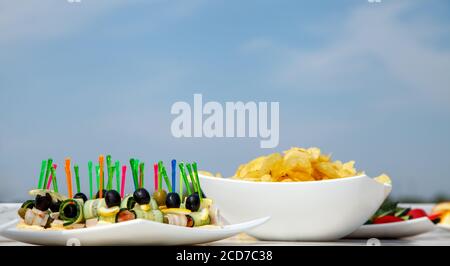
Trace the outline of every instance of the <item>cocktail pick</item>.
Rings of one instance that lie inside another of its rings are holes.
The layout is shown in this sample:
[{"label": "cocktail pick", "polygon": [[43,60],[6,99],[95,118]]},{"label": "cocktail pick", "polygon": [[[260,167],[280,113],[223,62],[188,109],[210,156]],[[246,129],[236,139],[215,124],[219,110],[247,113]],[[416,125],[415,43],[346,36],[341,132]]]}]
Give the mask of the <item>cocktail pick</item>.
[{"label": "cocktail pick", "polygon": [[99,198],[103,198],[104,180],[104,171],[103,173],[104,165],[104,156],[102,155],[99,156],[99,160],[100,174],[99,172],[100,183]]},{"label": "cocktail pick", "polygon": [[92,161],[89,161],[88,163],[89,185],[90,195],[90,199],[93,199],[93,174],[92,176],[93,165]]},{"label": "cocktail pick", "polygon": [[109,182],[109,177],[111,174],[112,166],[111,155],[107,155],[106,158],[106,164],[108,180]]},{"label": "cocktail pick", "polygon": [[108,177],[107,190],[112,190],[113,176],[114,167],[112,166],[111,165],[108,169]]},{"label": "cocktail pick", "polygon": [[100,169],[99,165],[96,165],[95,167],[96,181],[97,187],[97,191],[101,190],[100,189]]},{"label": "cocktail pick", "polygon": [[163,176],[165,182],[169,192],[173,192],[172,189],[172,185],[171,187],[170,181],[167,174],[165,167],[161,161],[161,163],[162,167],[161,172]]},{"label": "cocktail pick", "polygon": [[139,164],[140,163],[138,159],[135,159],[134,163],[133,170],[135,174],[138,186],[139,189]]},{"label": "cocktail pick", "polygon": [[180,192],[179,192],[181,200],[183,201],[183,180],[182,175],[180,170],[179,184],[179,188]]},{"label": "cocktail pick", "polygon": [[[53,173],[52,169],[51,172],[48,183],[46,186],[46,189],[49,190],[50,190],[50,187],[52,183],[54,178],[53,177],[52,171]],[[56,171],[57,166],[56,164],[53,164],[53,169],[54,167]]]},{"label": "cocktail pick", "polygon": [[78,165],[74,165],[74,169],[76,182],[77,189],[77,193],[80,193],[81,191],[80,179],[79,174],[79,167]]},{"label": "cocktail pick", "polygon": [[44,181],[42,185],[42,189],[44,189],[46,184],[48,183],[48,179],[50,174],[53,161],[53,159],[49,158],[47,161],[45,176],[45,177]]},{"label": "cocktail pick", "polygon": [[162,161],[159,161],[158,164],[158,190],[162,190]]},{"label": "cocktail pick", "polygon": [[139,164],[139,181],[140,179],[139,184],[140,182],[139,187],[142,188],[144,187],[144,177],[145,163],[143,162]]},{"label": "cocktail pick", "polygon": [[71,167],[70,166],[71,162],[70,158],[66,158],[65,162],[65,166],[66,178],[67,182],[68,196],[70,199],[73,198],[72,181],[71,171]]},{"label": "cocktail pick", "polygon": [[52,180],[53,188],[53,189],[57,194],[58,192],[58,187],[56,173],[56,169],[57,165],[55,164],[54,163],[52,168],[51,169],[53,182]]},{"label": "cocktail pick", "polygon": [[37,188],[39,189],[43,189],[45,185],[44,181],[44,177],[46,168],[46,165],[47,161],[46,160],[42,160],[41,165],[41,167],[39,179],[38,186]]},{"label": "cocktail pick", "polygon": [[171,162],[172,178],[172,191],[175,192],[176,192],[176,169],[177,171],[176,166],[176,161],[174,158]]},{"label": "cocktail pick", "polygon": [[158,164],[155,163],[154,166],[154,188],[156,192],[158,189]]},{"label": "cocktail pick", "polygon": [[196,179],[197,190],[199,195],[200,201],[202,201],[203,195],[201,188],[199,179],[198,174],[197,164],[195,161],[192,165],[192,167],[194,171],[195,181]]},{"label": "cocktail pick", "polygon": [[121,198],[124,198],[125,183],[126,179],[126,170],[127,168],[124,164],[122,167],[122,179],[120,191],[121,195]]},{"label": "cocktail pick", "polygon": [[193,194],[192,193],[185,171],[184,164],[182,161],[179,165],[180,172],[187,190],[188,194],[189,195]]},{"label": "cocktail pick", "polygon": [[130,160],[130,165],[133,179],[134,183],[135,190],[139,189],[138,188],[138,184],[139,186],[138,182],[135,169],[135,160],[136,159],[132,158]]},{"label": "cocktail pick", "polygon": [[118,161],[115,162],[115,166],[114,169],[115,167],[116,179],[116,190],[119,191],[120,191],[121,187],[120,186],[120,162]]},{"label": "cocktail pick", "polygon": [[194,192],[198,192],[198,187],[197,187],[195,178],[193,173],[192,168],[190,164],[186,164],[186,169],[187,167],[189,175],[192,185],[192,186],[194,190]]}]

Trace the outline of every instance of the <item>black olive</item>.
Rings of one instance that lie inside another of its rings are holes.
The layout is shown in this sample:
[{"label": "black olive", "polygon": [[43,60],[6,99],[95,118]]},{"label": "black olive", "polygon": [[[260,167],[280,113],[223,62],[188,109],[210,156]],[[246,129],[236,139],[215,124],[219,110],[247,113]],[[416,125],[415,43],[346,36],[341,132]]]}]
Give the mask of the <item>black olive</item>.
[{"label": "black olive", "polygon": [[110,208],[116,206],[120,206],[121,200],[120,194],[115,190],[110,190],[106,192],[105,197],[105,201],[108,208]]},{"label": "black olive", "polygon": [[73,198],[76,199],[83,199],[83,202],[85,202],[89,199],[87,197],[84,193],[78,192],[80,193],[75,194]]},{"label": "black olive", "polygon": [[186,208],[194,212],[198,210],[200,207],[200,199],[198,195],[194,193],[188,197],[187,197],[185,205]]},{"label": "black olive", "polygon": [[133,196],[136,202],[141,205],[149,204],[150,200],[150,195],[148,191],[144,188],[139,188],[134,192]]},{"label": "black olive", "polygon": [[[206,196],[203,192],[202,190],[202,198],[208,198]],[[199,196],[199,193],[197,192],[192,193],[196,195]]]},{"label": "black olive", "polygon": [[[95,198],[96,199],[98,199],[100,195],[100,190],[96,193]],[[104,189],[102,191],[102,196],[105,197],[105,195],[107,191],[108,190]]]},{"label": "black olive", "polygon": [[168,193],[166,199],[165,203],[167,208],[179,208],[181,203],[180,196],[179,197],[178,193],[170,192],[172,193]]},{"label": "black olive", "polygon": [[67,204],[63,210],[64,214],[64,216],[70,219],[73,218],[75,218],[77,214],[77,205],[75,204]]},{"label": "black olive", "polygon": [[61,201],[56,201],[58,202],[52,202],[50,206],[50,210],[53,212],[59,212],[60,204],[61,206]]},{"label": "black olive", "polygon": [[52,198],[51,197],[47,192],[45,196],[37,195],[35,201],[35,207],[39,210],[43,211],[47,211],[49,208],[52,202]]}]

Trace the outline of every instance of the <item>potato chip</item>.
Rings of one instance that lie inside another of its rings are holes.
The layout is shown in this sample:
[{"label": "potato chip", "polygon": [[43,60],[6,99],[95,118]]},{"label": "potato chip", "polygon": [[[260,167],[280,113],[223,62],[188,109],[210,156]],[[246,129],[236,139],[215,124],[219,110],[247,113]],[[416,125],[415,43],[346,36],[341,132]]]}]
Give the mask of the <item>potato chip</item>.
[{"label": "potato chip", "polygon": [[[233,178],[251,181],[274,182],[297,182],[323,180],[348,177],[365,174],[364,172],[355,170],[355,162],[351,161],[344,163],[340,161],[332,161],[330,154],[322,154],[320,149],[315,147],[307,148],[293,147],[281,153],[275,153],[259,157],[247,163],[239,166]],[[379,177],[379,179],[385,179],[385,177]]]},{"label": "potato chip", "polygon": [[385,174],[381,174],[380,176],[373,178],[377,181],[384,184],[388,184],[391,185],[392,183],[392,182],[389,176]]},{"label": "potato chip", "polygon": [[214,176],[211,172],[205,171],[198,171],[198,174],[208,176]]},{"label": "potato chip", "polygon": [[318,171],[329,178],[336,178],[340,177],[337,169],[341,164],[338,162],[320,162],[315,165],[317,170]]},{"label": "potato chip", "polygon": [[310,159],[310,155],[306,152],[298,150],[291,150],[286,153],[285,154],[283,161],[283,168],[287,171],[301,171],[310,174],[312,173],[312,168]]},{"label": "potato chip", "polygon": [[271,175],[267,174],[263,176],[262,175],[261,180],[263,182],[272,182],[272,178]]}]

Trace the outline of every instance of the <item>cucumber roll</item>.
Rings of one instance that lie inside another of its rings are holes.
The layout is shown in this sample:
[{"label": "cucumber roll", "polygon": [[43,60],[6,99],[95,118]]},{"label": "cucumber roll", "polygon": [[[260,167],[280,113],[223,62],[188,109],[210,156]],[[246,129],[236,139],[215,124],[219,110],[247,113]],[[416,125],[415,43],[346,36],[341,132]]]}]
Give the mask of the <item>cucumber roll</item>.
[{"label": "cucumber roll", "polygon": [[83,212],[84,216],[86,220],[99,217],[98,216],[98,209],[102,207],[106,207],[106,204],[104,198],[100,199],[89,200],[84,203]]},{"label": "cucumber roll", "polygon": [[197,212],[193,212],[187,215],[188,219],[187,227],[196,227],[205,225],[209,225],[211,220],[210,221],[209,210],[207,209],[202,209],[201,211]]},{"label": "cucumber roll", "polygon": [[102,207],[98,209],[99,218],[99,222],[100,221],[111,223],[115,223],[116,221],[116,215],[120,212],[120,208],[117,206],[115,206],[110,208]]},{"label": "cucumber roll", "polygon": [[[137,208],[133,209],[136,215],[136,218],[139,219],[143,219],[153,221],[155,221],[155,217],[154,213],[150,210],[151,211],[145,211],[140,208]],[[159,220],[159,215],[158,218]]]},{"label": "cucumber roll", "polygon": [[136,202],[132,194],[128,194],[130,195],[125,196],[123,200],[121,201],[120,208],[122,209],[127,208],[125,209],[131,210],[133,209],[136,203]]},{"label": "cucumber roll", "polygon": [[163,223],[164,217],[163,218],[163,214],[159,209],[155,209],[151,211],[154,217],[154,221],[156,222]]},{"label": "cucumber roll", "polygon": [[138,208],[133,209],[134,213],[135,212],[137,220],[138,219],[146,219],[147,215],[146,212]]},{"label": "cucumber roll", "polygon": [[61,203],[59,211],[59,218],[64,221],[63,227],[64,226],[71,226],[69,225],[80,223],[84,221],[83,210],[83,200],[81,199],[67,199]]},{"label": "cucumber roll", "polygon": [[26,200],[21,206],[18,211],[19,216],[23,219],[25,218],[25,214],[28,208],[29,209],[33,209],[35,207],[35,203],[34,200]]},{"label": "cucumber roll", "polygon": [[151,196],[150,205],[152,210],[159,210],[158,204],[156,200],[152,197]]},{"label": "cucumber roll", "polygon": [[136,214],[137,219],[153,220],[154,219],[154,215],[150,212],[141,210],[140,208],[135,208],[134,210]]},{"label": "cucumber roll", "polygon": [[134,210],[128,210],[127,208],[123,208],[116,214],[115,221],[117,223],[133,220],[137,218],[136,213]]}]

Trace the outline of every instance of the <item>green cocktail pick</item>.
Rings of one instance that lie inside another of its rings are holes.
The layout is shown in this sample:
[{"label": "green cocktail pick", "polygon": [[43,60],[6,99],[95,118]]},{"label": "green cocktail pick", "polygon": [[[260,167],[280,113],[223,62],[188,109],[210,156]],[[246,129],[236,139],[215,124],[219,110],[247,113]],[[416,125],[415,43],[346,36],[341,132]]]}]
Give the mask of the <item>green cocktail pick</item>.
[{"label": "green cocktail pick", "polygon": [[113,176],[113,168],[114,167],[110,166],[108,168],[108,181],[107,188],[108,190],[112,190]]},{"label": "green cocktail pick", "polygon": [[111,159],[111,155],[107,155],[106,158],[107,171],[108,177],[108,183],[109,181],[109,176],[110,178],[112,167],[111,169],[112,164]]},{"label": "green cocktail pick", "polygon": [[162,190],[162,161],[159,161],[158,164],[158,190]]},{"label": "green cocktail pick", "polygon": [[137,159],[135,159],[134,166],[134,170],[136,178],[138,185],[138,189],[139,187],[139,164],[141,162]]},{"label": "green cocktail pick", "polygon": [[52,180],[53,188],[54,192],[58,193],[58,186],[57,182],[56,171],[54,167],[52,165],[51,170],[52,176]]},{"label": "green cocktail pick", "polygon": [[198,187],[197,187],[195,178],[193,174],[192,168],[190,164],[186,164],[186,166],[188,170],[189,175],[192,185],[192,186],[194,190],[194,192],[198,192]]},{"label": "green cocktail pick", "polygon": [[130,165],[133,179],[134,183],[135,190],[139,189],[138,188],[138,182],[135,169],[135,160],[136,159],[132,158],[130,160]]},{"label": "green cocktail pick", "polygon": [[81,191],[80,181],[79,174],[79,167],[78,165],[74,165],[74,169],[76,182],[77,189],[77,193],[80,193]]},{"label": "green cocktail pick", "polygon": [[199,179],[198,174],[197,164],[195,161],[192,165],[194,172],[195,179],[196,181],[197,189],[199,196],[201,202],[203,197],[202,193],[203,195],[201,188]]},{"label": "green cocktail pick", "polygon": [[100,189],[100,166],[98,165],[95,166],[96,179],[97,187],[97,191],[100,191],[101,187]]},{"label": "green cocktail pick", "polygon": [[46,164],[47,162],[46,160],[42,160],[41,165],[40,175],[39,180],[38,187],[36,188],[41,189],[43,189],[45,185],[43,185],[44,180],[44,176],[46,168]]},{"label": "green cocktail pick", "polygon": [[169,178],[166,171],[165,167],[161,162],[162,167],[161,172],[163,176],[165,182],[169,192],[173,192],[172,190],[172,186],[171,186]]},{"label": "green cocktail pick", "polygon": [[144,174],[145,164],[143,161],[141,164],[140,162],[139,169],[139,176],[140,184],[140,188],[144,188]]},{"label": "green cocktail pick", "polygon": [[45,177],[42,189],[45,189],[47,184],[48,184],[48,180],[51,170],[53,161],[50,157],[47,161],[47,165],[46,170]]},{"label": "green cocktail pick", "polygon": [[182,202],[183,202],[183,180],[182,175],[180,170],[179,183],[180,183],[179,188],[179,192],[180,190],[179,194]]},{"label": "green cocktail pick", "polygon": [[182,161],[179,165],[180,172],[187,190],[188,194],[189,195],[193,194],[192,193],[185,171],[184,164]]},{"label": "green cocktail pick", "polygon": [[117,161],[115,163],[114,169],[115,167],[116,179],[116,189],[119,193],[120,191],[120,163],[121,162]]},{"label": "green cocktail pick", "polygon": [[90,199],[93,199],[93,178],[92,171],[93,165],[92,161],[89,161],[88,164],[89,180],[90,197]]}]

